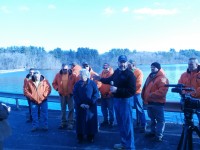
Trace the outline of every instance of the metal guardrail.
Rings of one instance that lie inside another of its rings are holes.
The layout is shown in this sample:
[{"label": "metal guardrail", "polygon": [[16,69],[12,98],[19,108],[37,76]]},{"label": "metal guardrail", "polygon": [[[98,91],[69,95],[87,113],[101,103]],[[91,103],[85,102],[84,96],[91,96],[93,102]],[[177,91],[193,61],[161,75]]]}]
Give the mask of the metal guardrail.
[{"label": "metal guardrail", "polygon": [[[19,103],[19,99],[22,100],[27,100],[27,99],[24,95],[24,94],[15,93],[1,92],[0,93],[0,97],[8,98],[15,99],[16,103],[16,109],[20,110],[18,109],[20,109]],[[52,96],[48,96],[48,100],[49,102],[53,102],[58,103],[59,101],[59,96],[50,95]]]},{"label": "metal guardrail", "polygon": [[[22,100],[26,100],[26,98],[23,94],[13,93],[4,92],[0,92],[0,97],[10,98],[15,99],[16,103],[16,109],[20,109],[19,103],[19,99]],[[181,111],[181,106],[179,102],[167,102],[165,105],[165,111],[172,112],[181,112],[182,110]],[[48,98],[48,102],[53,102],[57,103],[61,101],[59,101],[59,96],[51,95],[49,95]],[[100,105],[100,99],[98,102],[98,105]]]}]

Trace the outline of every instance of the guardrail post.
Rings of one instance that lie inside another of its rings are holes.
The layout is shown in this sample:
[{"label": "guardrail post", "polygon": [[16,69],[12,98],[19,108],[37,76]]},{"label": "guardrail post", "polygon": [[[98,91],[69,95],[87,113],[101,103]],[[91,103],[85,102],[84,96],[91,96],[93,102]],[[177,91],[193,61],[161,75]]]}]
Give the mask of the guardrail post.
[{"label": "guardrail post", "polygon": [[19,103],[19,102],[18,98],[15,98],[16,102],[16,110],[20,110]]}]

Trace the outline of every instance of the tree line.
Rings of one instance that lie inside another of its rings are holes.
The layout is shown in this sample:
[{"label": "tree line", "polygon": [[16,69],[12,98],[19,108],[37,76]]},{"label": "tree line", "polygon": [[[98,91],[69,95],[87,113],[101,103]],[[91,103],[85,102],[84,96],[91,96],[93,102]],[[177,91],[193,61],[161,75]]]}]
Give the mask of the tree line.
[{"label": "tree line", "polygon": [[135,60],[137,64],[150,64],[155,61],[156,61],[162,64],[174,64],[187,63],[188,59],[192,57],[195,57],[200,60],[200,52],[194,49],[189,49],[181,50],[178,52],[174,49],[170,49],[168,52],[164,51],[153,52],[141,51],[125,49],[117,49],[117,48],[109,50],[109,51],[102,54],[99,54],[98,50],[89,48],[81,47],[76,50],[62,50],[61,48],[57,48],[48,52],[42,47],[28,46],[13,46],[5,48],[0,48],[0,69],[19,69],[24,68],[28,69],[34,67],[32,68],[45,69],[59,69],[62,63],[71,64],[69,63],[75,62],[81,65],[83,61],[87,61],[91,66],[95,68],[99,68],[106,62],[116,68],[118,56],[123,54],[127,55],[129,59]]}]

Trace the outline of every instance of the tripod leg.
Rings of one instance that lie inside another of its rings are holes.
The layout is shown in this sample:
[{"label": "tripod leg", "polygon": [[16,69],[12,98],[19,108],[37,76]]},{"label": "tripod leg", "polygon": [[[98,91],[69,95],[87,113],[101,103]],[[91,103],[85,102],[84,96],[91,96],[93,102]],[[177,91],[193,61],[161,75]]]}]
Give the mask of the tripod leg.
[{"label": "tripod leg", "polygon": [[197,126],[192,126],[194,127],[190,127],[188,133],[188,148],[189,150],[193,150],[193,143],[192,132],[195,131],[200,138],[200,132]]},{"label": "tripod leg", "polygon": [[181,150],[182,144],[183,144],[184,132],[184,128],[181,134],[181,135],[178,146],[177,150]]},{"label": "tripod leg", "polygon": [[185,150],[189,150],[187,149],[188,145],[188,135],[189,137],[188,132],[189,128],[190,127],[186,126],[184,132],[183,145],[183,149]]},{"label": "tripod leg", "polygon": [[136,121],[138,128],[140,124],[139,115],[137,108],[136,109]]},{"label": "tripod leg", "polygon": [[183,128],[180,140],[178,146],[177,150],[186,150],[186,149],[188,145],[188,140],[187,142],[188,136],[188,126],[184,125]]},{"label": "tripod leg", "polygon": [[181,135],[181,137],[179,141],[177,150],[186,150],[184,148],[186,147],[187,143],[187,130],[188,128],[184,125],[183,124],[183,129]]},{"label": "tripod leg", "polygon": [[187,140],[188,144],[187,147],[188,145],[187,149],[189,150],[193,150],[193,140],[192,136],[193,128],[191,127],[189,127],[188,132],[188,138],[187,136],[188,140],[187,138],[188,142]]},{"label": "tripod leg", "polygon": [[200,131],[196,125],[193,130],[196,132],[199,137],[200,137]]}]

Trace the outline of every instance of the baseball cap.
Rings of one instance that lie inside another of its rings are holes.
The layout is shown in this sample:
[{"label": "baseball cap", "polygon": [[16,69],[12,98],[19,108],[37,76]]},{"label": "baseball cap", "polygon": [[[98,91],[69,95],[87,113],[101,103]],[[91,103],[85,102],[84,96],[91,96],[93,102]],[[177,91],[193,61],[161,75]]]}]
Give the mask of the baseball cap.
[{"label": "baseball cap", "polygon": [[120,55],[118,58],[118,62],[127,62],[127,56],[125,55]]}]

